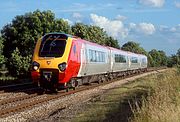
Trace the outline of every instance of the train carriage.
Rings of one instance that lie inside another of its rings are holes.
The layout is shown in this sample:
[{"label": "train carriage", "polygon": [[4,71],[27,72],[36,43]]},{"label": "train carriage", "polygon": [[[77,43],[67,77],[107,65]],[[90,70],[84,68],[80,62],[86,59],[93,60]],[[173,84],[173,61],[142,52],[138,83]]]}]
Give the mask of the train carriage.
[{"label": "train carriage", "polygon": [[124,51],[106,46],[102,46],[67,34],[57,33],[49,33],[44,36],[38,40],[34,51],[31,74],[33,82],[38,84],[44,88],[50,88],[54,89],[59,88],[70,88],[70,87],[74,88],[78,85],[98,81],[102,81],[106,80],[127,74],[129,71],[133,71],[139,69],[143,69],[147,68],[147,58],[146,56]]},{"label": "train carriage", "polygon": [[[93,43],[83,40],[78,40],[81,41],[83,45],[82,50],[83,50],[83,54],[81,55],[82,61],[82,65],[80,70],[79,73],[78,77],[88,76],[91,75],[104,74],[110,71],[110,65],[109,67],[110,62],[110,58],[109,60],[110,54],[110,50],[106,47]],[[83,63],[84,61],[84,65]]]},{"label": "train carriage", "polygon": [[110,48],[111,52],[111,60],[112,68],[112,72],[117,72],[126,71],[128,67],[128,59],[127,52],[126,51],[118,50],[120,49]]},{"label": "train carriage", "polygon": [[131,53],[133,52],[128,52],[129,64],[129,70],[133,70],[140,69],[141,65],[140,64],[140,58],[139,54]]},{"label": "train carriage", "polygon": [[139,54],[140,58],[140,68],[144,70],[147,70],[148,61],[147,56]]}]

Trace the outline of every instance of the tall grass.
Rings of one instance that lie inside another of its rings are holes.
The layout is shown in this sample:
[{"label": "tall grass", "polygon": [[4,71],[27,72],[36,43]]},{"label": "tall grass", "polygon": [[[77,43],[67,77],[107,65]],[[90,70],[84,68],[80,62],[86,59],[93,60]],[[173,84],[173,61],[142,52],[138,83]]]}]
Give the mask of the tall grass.
[{"label": "tall grass", "polygon": [[146,99],[143,99],[142,106],[140,107],[137,102],[136,107],[136,109],[132,109],[134,117],[133,118],[131,121],[134,122],[180,122],[180,76],[179,69],[177,70],[173,70],[169,71],[164,74],[161,74],[157,75],[157,79],[151,79],[152,82],[154,82],[152,87],[153,91]]}]

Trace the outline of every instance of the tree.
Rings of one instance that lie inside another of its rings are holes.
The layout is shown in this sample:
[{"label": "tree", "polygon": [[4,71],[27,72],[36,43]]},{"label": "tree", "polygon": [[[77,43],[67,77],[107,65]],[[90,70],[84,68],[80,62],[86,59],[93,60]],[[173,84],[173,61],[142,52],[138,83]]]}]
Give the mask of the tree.
[{"label": "tree", "polygon": [[168,57],[167,66],[170,67],[176,66],[180,65],[180,47],[177,51],[177,53]]},{"label": "tree", "polygon": [[87,39],[88,26],[82,23],[76,23],[76,24],[72,26],[72,31],[73,35],[77,36],[83,39]]},{"label": "tree", "polygon": [[120,47],[118,43],[118,40],[116,40],[111,37],[106,37],[105,41],[105,45],[108,46],[113,47],[119,49]]},{"label": "tree", "polygon": [[176,55],[177,57],[177,64],[180,65],[180,47],[177,51]]},{"label": "tree", "polygon": [[[9,58],[10,57],[12,52],[18,47],[19,50],[21,55],[23,56],[27,56],[32,54],[37,40],[39,38],[46,33],[53,32],[59,32],[70,33],[71,31],[70,32],[71,29],[67,22],[61,19],[58,20],[57,18],[55,21],[55,14],[50,11],[44,11],[42,12],[38,10],[35,10],[37,11],[27,13],[24,15],[16,16],[15,19],[13,19],[12,23],[5,26],[1,32],[2,34],[2,36],[5,40],[4,47],[5,45],[4,51],[4,55]],[[12,48],[7,48],[10,47]]]},{"label": "tree", "polygon": [[158,51],[161,58],[160,66],[167,66],[168,57],[167,57],[165,52],[161,50]]},{"label": "tree", "polygon": [[161,59],[160,54],[156,49],[152,49],[149,53],[149,56],[153,57],[152,58],[152,62],[150,63],[152,67],[156,67],[160,66]]},{"label": "tree", "polygon": [[165,52],[160,50],[159,51],[155,49],[152,49],[148,54],[148,56],[152,58],[150,61],[150,66],[154,67],[165,66],[170,65],[167,63],[170,63],[168,59],[168,57],[167,57]]},{"label": "tree", "polygon": [[63,33],[72,34],[72,31],[70,26],[67,21],[66,21],[62,19],[56,19],[55,21],[54,19],[53,30],[55,32],[59,32]]},{"label": "tree", "polygon": [[136,53],[143,54],[147,55],[147,53],[144,48],[140,47],[140,44],[132,41],[130,41],[126,43],[120,48],[123,50],[132,52]]},{"label": "tree", "polygon": [[3,50],[4,46],[3,43],[4,41],[2,37],[0,35],[0,68],[1,68],[3,64],[4,64],[6,60],[3,54]]},{"label": "tree", "polygon": [[99,27],[90,25],[89,27],[88,25],[87,31],[87,35],[86,39],[91,41],[95,43],[97,43],[101,45],[105,45],[105,40],[106,42],[105,38],[106,40],[107,34],[106,35],[105,31],[103,31],[103,29]]},{"label": "tree", "polygon": [[176,55],[172,55],[168,57],[167,64],[168,67],[172,67],[177,64],[177,56]]},{"label": "tree", "polygon": [[26,77],[30,74],[29,71],[31,59],[31,55],[25,57],[21,56],[18,48],[16,48],[13,52],[10,59],[9,58],[10,62],[10,69],[9,69],[12,76],[25,77]]},{"label": "tree", "polygon": [[[1,32],[2,36],[4,39],[4,48],[3,53],[6,58],[7,56],[8,61],[7,62],[7,66],[10,72],[12,71],[12,75],[14,73],[11,69],[16,67],[14,64],[13,66],[11,61],[17,61],[13,58],[23,57],[27,58],[31,58],[37,39],[39,38],[46,33],[53,32],[57,31],[55,32],[71,33],[71,29],[67,22],[61,19],[55,19],[55,14],[48,10],[49,11],[43,11],[35,10],[37,11],[27,13],[23,15],[19,15],[14,18],[11,23],[4,26]],[[26,72],[27,67],[26,67],[28,62],[30,60],[28,59],[25,63],[19,64],[23,65],[25,65],[20,68],[26,68],[23,70]],[[12,57],[13,53],[17,52],[17,48],[18,50],[18,56]],[[26,60],[26,59],[21,58],[22,60]],[[19,75],[18,71],[17,73],[16,71],[17,75]],[[17,70],[21,70],[22,71],[21,69],[17,69]]]},{"label": "tree", "polygon": [[179,57],[180,57],[180,47],[177,51],[176,55]]}]

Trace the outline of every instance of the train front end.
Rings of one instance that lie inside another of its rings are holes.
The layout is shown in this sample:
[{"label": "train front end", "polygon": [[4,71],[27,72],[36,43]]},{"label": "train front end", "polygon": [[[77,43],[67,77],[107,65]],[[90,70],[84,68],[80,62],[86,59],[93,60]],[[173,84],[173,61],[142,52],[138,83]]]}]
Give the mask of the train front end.
[{"label": "train front end", "polygon": [[57,88],[61,87],[66,86],[66,84],[69,80],[70,78],[65,76],[66,72],[68,63],[68,58],[69,56],[72,43],[72,39],[69,35],[65,34],[55,33],[49,33],[51,34],[47,34],[37,41],[33,56],[32,63],[32,68],[31,75],[33,82],[34,83],[39,85],[44,88]]}]

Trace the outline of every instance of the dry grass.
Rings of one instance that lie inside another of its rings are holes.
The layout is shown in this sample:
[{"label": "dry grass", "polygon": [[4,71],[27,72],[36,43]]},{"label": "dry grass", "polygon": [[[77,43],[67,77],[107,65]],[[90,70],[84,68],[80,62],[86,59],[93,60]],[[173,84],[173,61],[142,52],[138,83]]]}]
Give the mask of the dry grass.
[{"label": "dry grass", "polygon": [[84,110],[77,115],[72,121],[77,122],[102,121],[127,122],[131,121],[132,122],[180,122],[180,71],[177,75],[177,71],[173,69],[166,72],[160,73],[155,74],[141,78],[117,88],[108,91],[102,95],[95,97],[88,102],[85,106]]},{"label": "dry grass", "polygon": [[131,121],[134,122],[180,122],[180,74],[176,72],[178,71],[172,70],[170,71],[169,71],[164,74],[160,74],[153,77],[158,77],[156,78],[151,77],[151,79],[147,79],[151,82],[152,91],[154,91],[147,97],[148,98],[143,100],[141,108],[136,102],[136,110],[132,109],[134,117],[133,118]]}]

